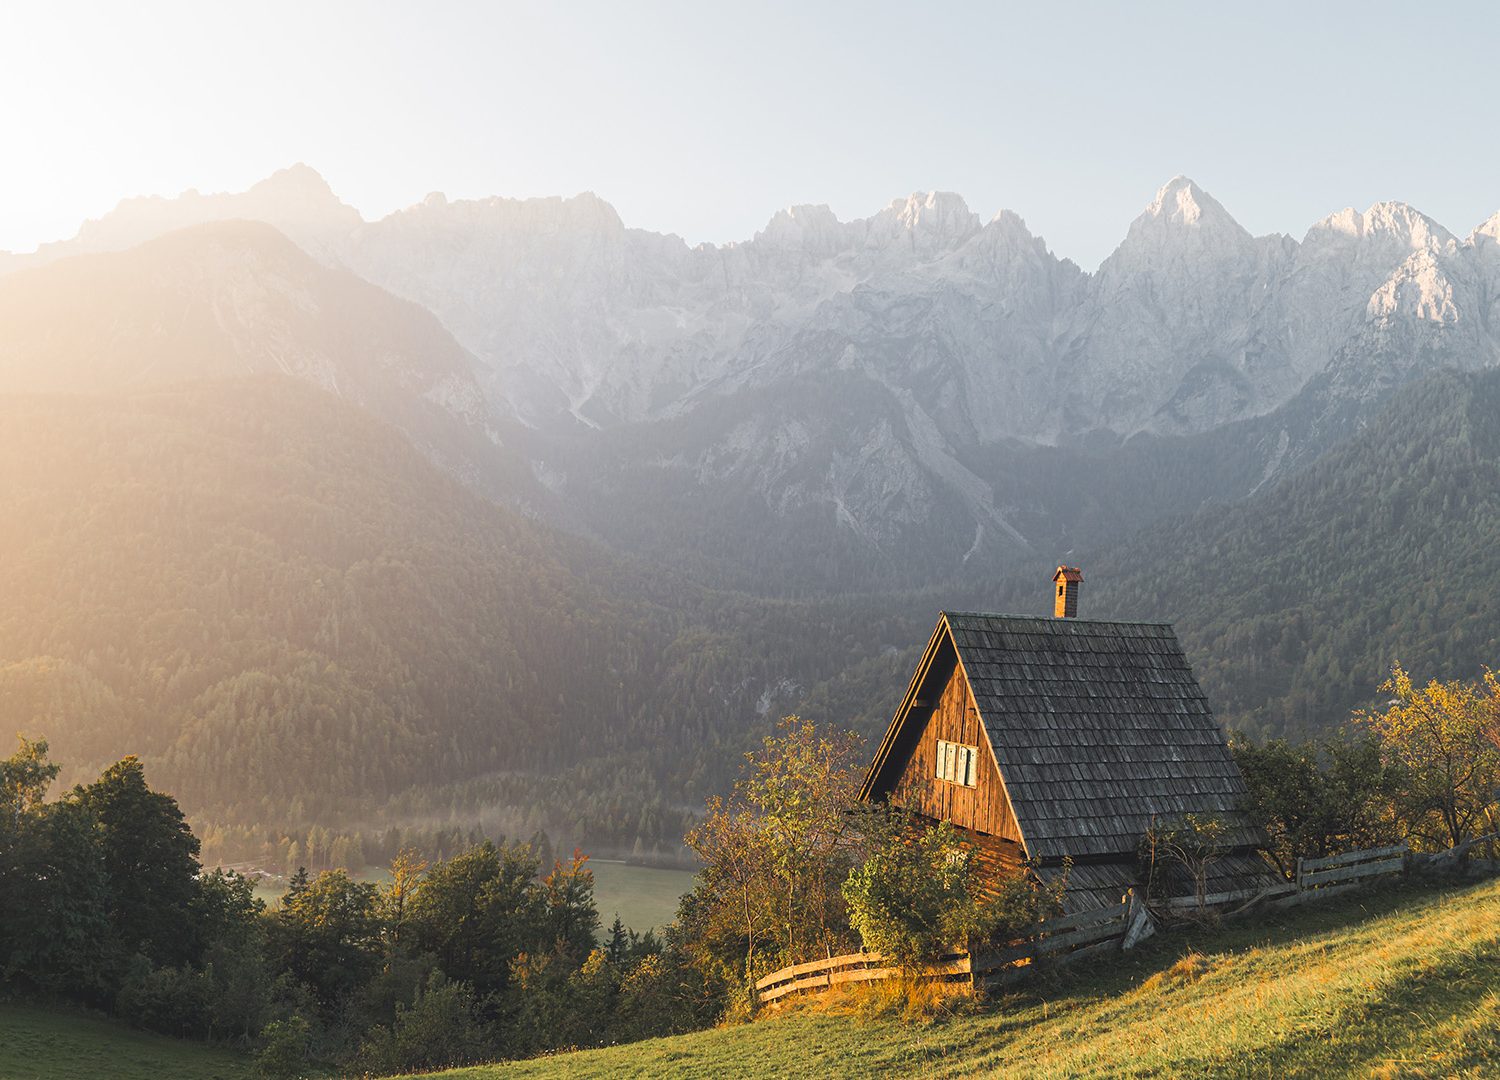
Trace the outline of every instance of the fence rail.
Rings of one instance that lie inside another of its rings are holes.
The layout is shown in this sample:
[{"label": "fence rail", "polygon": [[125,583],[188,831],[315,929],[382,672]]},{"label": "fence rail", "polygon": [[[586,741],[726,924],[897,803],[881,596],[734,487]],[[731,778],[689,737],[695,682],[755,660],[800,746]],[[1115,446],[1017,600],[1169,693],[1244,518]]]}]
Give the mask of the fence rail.
[{"label": "fence rail", "polygon": [[1386,847],[1361,850],[1327,857],[1298,859],[1295,882],[1299,891],[1340,884],[1353,884],[1384,875],[1403,872],[1406,868],[1409,851],[1406,843]]}]

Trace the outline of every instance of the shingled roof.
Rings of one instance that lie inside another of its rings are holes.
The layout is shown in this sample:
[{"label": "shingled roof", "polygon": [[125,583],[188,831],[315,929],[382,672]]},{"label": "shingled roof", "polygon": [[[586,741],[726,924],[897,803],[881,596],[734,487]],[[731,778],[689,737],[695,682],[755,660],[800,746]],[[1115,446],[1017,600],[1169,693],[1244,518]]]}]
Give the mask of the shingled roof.
[{"label": "shingled roof", "polygon": [[902,721],[913,704],[929,663],[947,636],[967,678],[1029,857],[1045,862],[1131,855],[1152,819],[1189,813],[1217,815],[1229,824],[1228,847],[1263,847],[1266,838],[1241,809],[1246,791],[1242,777],[1170,625],[943,612],[925,658],[867,776],[862,797],[883,794],[903,766],[893,753]]}]

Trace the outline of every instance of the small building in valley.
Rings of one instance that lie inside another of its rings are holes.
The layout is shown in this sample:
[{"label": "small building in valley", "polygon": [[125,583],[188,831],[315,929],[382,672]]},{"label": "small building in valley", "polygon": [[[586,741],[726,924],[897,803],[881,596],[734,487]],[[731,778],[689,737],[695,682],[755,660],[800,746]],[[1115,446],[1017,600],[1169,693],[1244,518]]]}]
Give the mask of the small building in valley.
[{"label": "small building in valley", "polygon": [[1066,909],[1069,913],[1117,904],[1126,890],[1139,887],[1137,848],[1150,825],[1190,814],[1213,816],[1225,823],[1224,852],[1211,866],[1206,892],[1251,894],[1281,879],[1260,853],[1267,840],[1244,811],[1245,783],[1170,624],[1081,620],[1076,617],[1082,574],[1074,567],[1057,568],[1054,618],[944,611],[863,782],[861,800],[890,802],[931,821],[948,821],[959,829],[982,874],[992,880],[1029,864],[1044,880],[1056,879],[1068,863]]}]

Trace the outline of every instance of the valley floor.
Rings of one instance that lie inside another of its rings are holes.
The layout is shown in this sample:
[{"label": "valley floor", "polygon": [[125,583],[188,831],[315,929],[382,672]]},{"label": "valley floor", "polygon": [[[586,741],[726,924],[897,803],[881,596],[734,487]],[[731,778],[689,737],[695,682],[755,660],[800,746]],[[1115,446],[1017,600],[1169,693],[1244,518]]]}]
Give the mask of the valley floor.
[{"label": "valley floor", "polygon": [[1409,887],[1341,900],[1215,931],[1165,934],[1139,950],[944,1019],[926,1022],[870,1014],[858,1001],[675,1038],[440,1074],[450,1080],[519,1080],[532,1077],[975,1076],[1074,1078],[1137,1077],[1479,1077],[1500,1075],[1500,881],[1445,889]]}]

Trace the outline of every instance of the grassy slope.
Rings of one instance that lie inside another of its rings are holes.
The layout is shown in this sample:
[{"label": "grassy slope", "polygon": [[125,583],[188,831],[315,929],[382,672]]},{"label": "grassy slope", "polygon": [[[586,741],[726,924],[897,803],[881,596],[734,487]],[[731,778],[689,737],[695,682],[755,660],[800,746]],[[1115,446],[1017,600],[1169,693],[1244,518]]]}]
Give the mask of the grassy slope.
[{"label": "grassy slope", "polygon": [[8,1080],[93,1080],[102,1076],[130,1080],[234,1080],[253,1076],[249,1059],[229,1051],[134,1030],[123,1025],[79,1011],[0,1003],[0,1076]]},{"label": "grassy slope", "polygon": [[[854,1013],[806,1012],[739,1026],[623,1047],[442,1074],[452,1080],[509,1079],[527,1077],[920,1075],[924,1076],[1091,1077],[1144,1076],[1285,1077],[1370,1076],[1433,1077],[1495,1075],[1500,1068],[1500,882],[1446,890],[1407,888],[1337,902],[1219,931],[1173,934],[1044,986],[941,1021],[915,1023]],[[1194,950],[1206,957],[1206,971],[1196,980],[1172,976],[1173,965]]]}]

